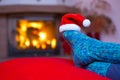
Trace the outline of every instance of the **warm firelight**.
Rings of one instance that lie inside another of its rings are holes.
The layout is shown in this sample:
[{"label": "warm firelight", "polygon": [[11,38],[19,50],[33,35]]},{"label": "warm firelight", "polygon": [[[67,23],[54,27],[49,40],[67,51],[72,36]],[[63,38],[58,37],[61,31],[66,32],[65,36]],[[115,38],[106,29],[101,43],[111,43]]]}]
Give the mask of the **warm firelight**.
[{"label": "warm firelight", "polygon": [[42,49],[46,49],[46,44],[42,44],[41,47]]},{"label": "warm firelight", "polygon": [[46,39],[46,33],[42,32],[41,32],[38,34],[41,41],[47,40]]},{"label": "warm firelight", "polygon": [[16,29],[17,31],[16,39],[17,43],[17,48],[22,49],[34,48],[39,49],[45,50],[49,48],[54,49],[55,49],[57,45],[57,41],[55,37],[56,37],[55,31],[54,24],[53,24],[51,20],[51,22],[43,21],[33,21],[23,20],[19,20],[18,23],[18,25]]},{"label": "warm firelight", "polygon": [[27,26],[33,26],[31,27],[36,28],[41,29],[43,25],[43,23],[41,22],[31,22],[27,24],[29,25]]},{"label": "warm firelight", "polygon": [[30,46],[30,41],[27,39],[25,42],[25,46],[28,47]]},{"label": "warm firelight", "polygon": [[36,40],[32,40],[32,44],[35,48],[38,44],[38,41]]},{"label": "warm firelight", "polygon": [[53,50],[56,46],[56,39],[54,37],[51,42],[51,48],[53,48]]}]

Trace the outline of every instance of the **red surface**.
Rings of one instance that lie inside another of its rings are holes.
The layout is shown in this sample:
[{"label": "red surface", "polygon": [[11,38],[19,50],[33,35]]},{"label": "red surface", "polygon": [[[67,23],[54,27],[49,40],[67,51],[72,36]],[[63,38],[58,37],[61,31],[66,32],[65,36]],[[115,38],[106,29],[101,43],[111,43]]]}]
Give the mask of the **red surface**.
[{"label": "red surface", "polygon": [[73,64],[72,60],[57,58],[49,58],[45,57],[47,58],[18,58],[10,60],[0,63],[0,80],[108,80],[108,79],[94,73],[80,68],[75,67]]}]

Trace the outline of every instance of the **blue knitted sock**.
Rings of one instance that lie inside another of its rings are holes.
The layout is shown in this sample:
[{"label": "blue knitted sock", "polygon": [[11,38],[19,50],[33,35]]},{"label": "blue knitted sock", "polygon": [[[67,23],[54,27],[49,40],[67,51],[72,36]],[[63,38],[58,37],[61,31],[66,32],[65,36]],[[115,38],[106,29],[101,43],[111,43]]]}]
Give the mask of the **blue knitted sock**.
[{"label": "blue knitted sock", "polygon": [[100,62],[94,62],[90,64],[86,67],[86,69],[94,72],[103,76],[107,77],[107,73],[111,64],[112,63]]},{"label": "blue knitted sock", "polygon": [[69,31],[65,31],[64,30],[63,35],[67,41],[69,41],[70,44],[73,50],[74,57],[74,61],[76,65],[80,65],[83,66],[91,63],[95,61],[109,62],[112,63],[120,63],[120,44],[111,43],[103,42],[100,41],[89,37],[84,34],[81,32],[73,30],[67,30]]}]

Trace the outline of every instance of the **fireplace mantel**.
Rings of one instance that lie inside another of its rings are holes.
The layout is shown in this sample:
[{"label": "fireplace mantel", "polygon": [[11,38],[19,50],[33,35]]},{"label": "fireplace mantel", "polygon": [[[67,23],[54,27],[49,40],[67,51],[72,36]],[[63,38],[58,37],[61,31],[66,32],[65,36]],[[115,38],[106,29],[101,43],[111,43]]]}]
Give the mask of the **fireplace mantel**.
[{"label": "fireplace mantel", "polygon": [[14,13],[19,13],[34,12],[38,12],[53,13],[69,13],[70,12],[75,13],[79,12],[79,10],[75,8],[62,5],[8,5],[4,6],[0,6],[0,14],[4,14],[7,13],[5,14]]}]

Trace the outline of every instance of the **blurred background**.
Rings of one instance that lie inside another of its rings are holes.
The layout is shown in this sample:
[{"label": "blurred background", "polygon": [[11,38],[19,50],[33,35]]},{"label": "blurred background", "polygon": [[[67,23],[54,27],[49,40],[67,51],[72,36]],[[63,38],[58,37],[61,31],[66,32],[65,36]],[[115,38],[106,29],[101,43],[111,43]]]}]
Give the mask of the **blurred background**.
[{"label": "blurred background", "polygon": [[118,0],[115,1],[111,0],[18,0],[0,0],[0,51],[0,59],[6,59],[16,57],[24,57],[53,56],[60,56],[64,57],[70,56],[72,55],[72,51],[70,47],[63,37],[61,37],[58,30],[60,21],[62,16],[67,13],[76,13],[81,14],[85,16],[89,19],[90,19],[92,23],[90,27],[88,28],[84,28],[82,29],[85,34],[96,39],[107,42],[111,42],[120,43],[120,36],[119,38],[120,32],[120,21],[120,12],[119,7],[120,7],[119,3],[120,1]]}]

